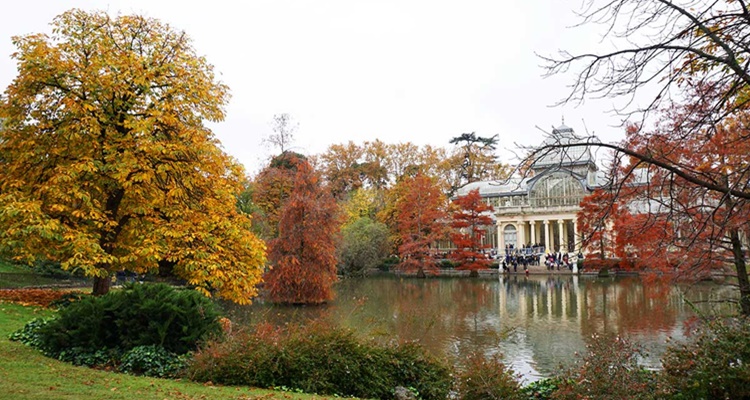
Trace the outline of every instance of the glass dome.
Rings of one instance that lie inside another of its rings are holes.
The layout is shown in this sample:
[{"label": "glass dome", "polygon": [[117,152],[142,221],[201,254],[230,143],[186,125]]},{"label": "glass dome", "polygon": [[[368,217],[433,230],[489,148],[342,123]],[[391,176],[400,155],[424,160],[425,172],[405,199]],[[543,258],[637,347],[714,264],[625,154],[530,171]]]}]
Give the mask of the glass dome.
[{"label": "glass dome", "polygon": [[555,172],[542,177],[534,184],[529,193],[529,202],[532,207],[549,207],[578,206],[586,193],[583,186],[579,181],[569,174],[564,172]]}]

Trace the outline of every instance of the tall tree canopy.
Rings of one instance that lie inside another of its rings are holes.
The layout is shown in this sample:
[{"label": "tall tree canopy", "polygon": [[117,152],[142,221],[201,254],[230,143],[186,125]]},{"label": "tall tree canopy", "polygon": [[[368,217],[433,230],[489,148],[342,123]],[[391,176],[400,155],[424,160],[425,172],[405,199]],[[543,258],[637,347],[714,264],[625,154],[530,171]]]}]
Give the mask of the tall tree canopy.
[{"label": "tall tree canopy", "polygon": [[503,165],[497,162],[497,157],[494,153],[496,149],[498,141],[498,135],[487,137],[478,136],[474,131],[470,133],[464,133],[451,139],[449,143],[458,147],[454,156],[457,160],[455,166],[459,173],[458,175],[459,179],[451,189],[451,194],[465,184],[487,179],[498,179],[503,178],[495,175],[504,175],[504,168],[497,169]]},{"label": "tall tree canopy", "polygon": [[275,302],[296,304],[323,303],[333,299],[332,285],[337,280],[336,271],[336,250],[335,245],[340,227],[337,206],[329,191],[321,186],[319,177],[307,161],[300,161],[297,166],[292,190],[281,208],[279,222],[278,237],[270,241],[269,258],[273,267],[266,275],[266,286],[271,300]]},{"label": "tall tree canopy", "polygon": [[472,277],[478,276],[478,270],[487,268],[492,261],[483,253],[491,246],[483,242],[486,233],[486,228],[494,224],[489,212],[495,211],[493,206],[484,202],[477,188],[464,195],[458,197],[452,201],[456,208],[451,215],[451,226],[454,230],[450,236],[457,249],[449,257],[459,263],[458,269],[469,270]]},{"label": "tall tree canopy", "polygon": [[111,274],[121,270],[143,272],[156,270],[160,261],[175,262],[173,272],[206,293],[210,292],[246,304],[255,293],[265,261],[265,245],[250,232],[250,218],[235,209],[236,196],[242,189],[243,168],[221,151],[213,133],[204,126],[204,120],[222,121],[229,89],[215,80],[212,66],[196,54],[187,35],[156,20],[137,16],[110,17],[106,13],[71,10],[53,19],[53,35],[33,34],[12,39],[18,50],[13,56],[18,62],[18,75],[7,89],[0,103],[0,117],[6,123],[0,137],[3,164],[0,173],[0,250],[18,260],[30,261],[41,258],[60,261],[65,269],[78,269],[95,278],[94,294],[108,292]]},{"label": "tall tree canopy", "polygon": [[294,123],[291,115],[287,113],[283,113],[281,114],[275,114],[273,118],[272,127],[273,133],[263,140],[265,142],[278,148],[281,154],[289,151],[294,139],[294,134],[298,127],[298,124]]},{"label": "tall tree canopy", "polygon": [[480,180],[506,179],[511,171],[508,165],[498,162],[494,154],[497,137],[486,138],[478,137],[474,134],[464,134],[456,144],[464,143],[464,139],[471,141],[449,151],[445,148],[426,145],[421,147],[409,142],[403,143],[387,144],[378,140],[357,144],[351,141],[345,144],[331,145],[319,158],[323,175],[337,198],[344,198],[347,193],[361,187],[383,189],[391,187],[406,175],[414,175],[418,172],[436,179],[446,193],[469,182]]},{"label": "tall tree canopy", "polygon": [[347,276],[361,276],[366,274],[368,270],[377,267],[380,262],[388,256],[390,248],[389,237],[389,231],[386,225],[364,216],[344,226],[342,230],[342,238],[339,251],[339,274]]},{"label": "tall tree canopy", "polygon": [[399,242],[398,251],[402,258],[400,268],[407,271],[416,271],[418,276],[423,277],[428,272],[437,273],[437,267],[432,252],[432,245],[445,236],[445,220],[446,216],[445,207],[446,200],[433,179],[418,173],[415,177],[406,177],[394,188],[396,193],[400,193],[400,197],[396,200],[395,209]]},{"label": "tall tree canopy", "polygon": [[252,201],[259,211],[258,215],[262,215],[263,219],[261,237],[267,241],[278,236],[278,228],[281,209],[293,188],[295,176],[299,165],[309,163],[303,155],[292,152],[284,152],[272,159],[269,165],[256,176],[254,182],[254,190],[251,197]]},{"label": "tall tree canopy", "polygon": [[588,257],[604,259],[615,253],[615,236],[611,229],[620,214],[621,202],[615,201],[613,192],[601,188],[595,190],[591,193],[583,198],[580,204],[580,209],[577,214],[578,232],[581,236],[582,240],[582,247],[589,253]]}]

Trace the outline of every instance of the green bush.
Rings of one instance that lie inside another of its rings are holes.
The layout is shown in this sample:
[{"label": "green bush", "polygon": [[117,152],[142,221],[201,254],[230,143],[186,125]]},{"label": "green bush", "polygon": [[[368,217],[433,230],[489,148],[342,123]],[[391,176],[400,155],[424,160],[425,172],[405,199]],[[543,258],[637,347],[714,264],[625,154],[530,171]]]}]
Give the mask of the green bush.
[{"label": "green bush", "polygon": [[181,354],[197,348],[198,342],[209,335],[220,332],[221,328],[217,320],[219,313],[212,301],[192,290],[177,290],[165,284],[133,284],[99,297],[86,297],[60,310],[57,317],[38,328],[39,348],[50,356],[67,360],[75,360],[104,351],[109,354],[110,350],[123,353],[139,346],[157,345],[172,353]]},{"label": "green bush", "polygon": [[553,377],[537,380],[539,381],[532,382],[522,388],[522,394],[524,399],[543,400],[549,400],[553,398],[554,393],[556,393],[563,380],[559,377]]},{"label": "green bush", "polygon": [[513,370],[505,366],[498,354],[487,358],[480,354],[474,354],[469,356],[463,370],[457,376],[457,391],[460,398],[466,400],[476,400],[495,399],[516,400],[521,399],[521,388],[519,382],[519,377],[515,374]]},{"label": "green bush", "polygon": [[750,339],[750,321],[745,317],[726,321],[712,321],[699,328],[697,339],[689,344],[670,347],[662,358],[663,373],[668,389],[675,399],[750,399]]},{"label": "green bush", "polygon": [[80,292],[69,292],[64,294],[58,299],[54,301],[49,304],[50,307],[59,309],[67,307],[73,303],[79,301],[92,295],[86,293]]},{"label": "green bush", "polygon": [[122,352],[117,348],[107,349],[97,349],[93,350],[88,348],[78,347],[72,347],[74,348],[65,349],[54,355],[59,360],[75,365],[91,367],[112,367],[118,364]]},{"label": "green bush", "polygon": [[38,275],[48,277],[60,279],[68,279],[75,276],[80,277],[84,275],[79,271],[73,272],[66,270],[62,269],[60,262],[56,262],[45,260],[41,261],[37,261],[33,266],[33,272]]},{"label": "green bush", "polygon": [[358,340],[351,331],[340,328],[328,328],[317,323],[304,327],[291,327],[282,331],[263,324],[250,333],[242,333],[210,342],[194,355],[187,374],[191,379],[231,385],[245,385],[269,388],[280,387],[312,393],[370,398],[393,398],[393,391],[398,386],[415,388],[423,399],[444,399],[448,395],[451,385],[450,369],[447,365],[428,355],[423,348],[414,344],[390,345],[384,346]]},{"label": "green bush", "polygon": [[453,269],[460,265],[460,263],[451,261],[451,260],[444,259],[439,262],[439,268],[444,269]]},{"label": "green bush", "polygon": [[185,357],[168,352],[162,346],[151,346],[139,346],[132,349],[126,353],[121,357],[120,371],[136,375],[142,375],[163,378],[168,378],[177,377],[181,371],[185,366]]},{"label": "green bush", "polygon": [[39,333],[40,328],[51,322],[52,318],[35,318],[19,330],[10,334],[9,339],[13,341],[18,341],[33,348],[40,348],[42,342],[41,341]]},{"label": "green bush", "polygon": [[339,248],[339,258],[338,273],[347,276],[364,276],[368,270],[378,267],[382,259],[388,255],[390,244],[388,227],[380,222],[374,221],[367,217],[362,217],[342,228]]},{"label": "green bush", "polygon": [[400,261],[399,257],[393,255],[383,259],[378,266],[378,269],[386,272],[392,270],[394,266],[398,264]]}]

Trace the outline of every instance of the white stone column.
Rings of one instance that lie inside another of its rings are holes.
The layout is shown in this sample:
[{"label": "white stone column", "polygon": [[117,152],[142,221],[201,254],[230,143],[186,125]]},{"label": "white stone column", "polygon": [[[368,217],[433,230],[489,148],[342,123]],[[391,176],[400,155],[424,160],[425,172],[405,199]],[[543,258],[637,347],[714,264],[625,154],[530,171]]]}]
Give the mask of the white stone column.
[{"label": "white stone column", "polygon": [[516,248],[521,248],[524,243],[525,245],[525,229],[524,222],[522,221],[517,221],[517,239]]},{"label": "white stone column", "polygon": [[498,256],[500,256],[504,258],[505,254],[505,246],[504,233],[503,226],[504,228],[504,223],[498,220],[497,222],[498,242]]},{"label": "white stone column", "polygon": [[549,220],[544,220],[543,223],[545,231],[545,249],[547,253],[551,253],[550,229],[550,224]]},{"label": "white stone column", "polygon": [[536,242],[536,222],[537,221],[533,220],[529,222],[530,224],[530,241],[533,246]]},{"label": "white stone column", "polygon": [[574,235],[575,241],[574,250],[577,254],[581,251],[580,247],[581,239],[580,241],[580,236],[577,229],[578,225],[577,223],[577,219],[574,219],[573,222]]},{"label": "white stone column", "polygon": [[563,244],[563,232],[564,234],[563,228],[564,224],[564,220],[560,219],[559,221],[558,219],[558,225],[559,233],[558,231],[559,241],[559,251],[562,252]]}]

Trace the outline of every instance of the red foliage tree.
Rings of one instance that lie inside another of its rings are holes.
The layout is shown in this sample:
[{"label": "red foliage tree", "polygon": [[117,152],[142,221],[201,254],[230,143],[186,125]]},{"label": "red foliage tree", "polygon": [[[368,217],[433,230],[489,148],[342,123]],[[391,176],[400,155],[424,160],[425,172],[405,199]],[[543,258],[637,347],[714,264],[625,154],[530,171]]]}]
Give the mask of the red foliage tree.
[{"label": "red foliage tree", "polygon": [[580,209],[577,215],[577,220],[578,232],[581,236],[582,240],[582,245],[587,253],[587,258],[602,259],[602,260],[615,253],[615,236],[611,229],[620,213],[620,207],[618,203],[614,201],[614,194],[610,191],[601,189],[597,189],[590,194],[584,197],[580,204]]},{"label": "red foliage tree", "polygon": [[278,236],[278,228],[282,207],[292,191],[298,166],[308,162],[303,155],[287,151],[273,158],[268,166],[261,171],[255,179],[252,195],[252,201],[260,212],[253,215],[254,219],[262,221],[262,237],[267,240]]},{"label": "red foliage tree", "polygon": [[398,198],[395,205],[397,219],[397,229],[400,240],[398,250],[401,257],[400,269],[409,272],[416,272],[418,277],[424,277],[426,272],[437,273],[437,267],[431,253],[431,246],[438,240],[444,238],[446,213],[444,209],[446,200],[435,181],[419,172],[416,176],[403,178],[397,185],[402,196]]},{"label": "red foliage tree", "polygon": [[269,259],[273,267],[265,276],[266,286],[269,298],[274,302],[297,304],[308,304],[323,303],[333,299],[332,285],[337,280],[336,271],[335,241],[340,225],[337,213],[337,206],[330,193],[321,187],[319,176],[306,161],[297,164],[293,188],[280,213],[278,237],[269,242]]},{"label": "red foliage tree", "polygon": [[614,254],[621,259],[619,266],[624,269],[629,269],[645,271],[668,271],[674,267],[676,258],[680,256],[679,252],[670,258],[672,251],[673,226],[666,215],[645,213],[632,213],[626,210],[617,219],[614,224],[614,230],[617,234]]},{"label": "red foliage tree", "polygon": [[[645,132],[634,125],[628,128],[627,147],[635,152],[646,154],[653,161],[680,167],[680,174],[648,163],[639,158],[631,158],[620,172],[623,182],[618,201],[628,205],[628,209],[614,226],[618,236],[617,255],[630,261],[633,267],[641,269],[675,271],[688,280],[703,278],[714,270],[734,264],[740,287],[745,286],[745,296],[750,295],[750,288],[747,283],[746,256],[741,250],[742,244],[740,238],[746,234],[749,211],[748,201],[711,187],[746,188],[750,148],[750,142],[744,139],[750,125],[750,116],[740,113],[704,131],[705,135],[687,135],[685,130],[694,125],[693,119],[706,113],[699,102],[675,106],[663,112],[661,122],[651,132]],[[743,305],[743,313],[750,313],[750,298]],[[696,179],[710,183],[701,185],[694,183]]]},{"label": "red foliage tree", "polygon": [[452,201],[457,208],[451,215],[451,227],[456,230],[449,235],[457,249],[450,254],[450,259],[460,264],[457,269],[470,270],[473,277],[478,276],[478,270],[487,268],[491,262],[483,252],[491,246],[482,242],[486,234],[485,227],[492,225],[492,219],[487,212],[493,212],[494,208],[483,201],[478,189],[474,189],[464,196],[458,197]]},{"label": "red foliage tree", "polygon": [[700,92],[716,89],[698,86],[692,89],[696,92],[695,101],[674,106],[662,112],[662,119],[653,130],[647,131],[636,126],[629,127],[626,143],[617,150],[628,156],[625,164],[617,173],[614,187],[618,190],[617,200],[627,207],[627,211],[615,225],[617,240],[617,254],[627,258],[635,268],[676,272],[678,277],[690,280],[701,279],[714,272],[735,279],[740,293],[739,304],[742,315],[750,315],[750,277],[747,270],[746,238],[750,232],[747,222],[750,217],[750,196],[747,183],[750,176],[750,141],[747,134],[750,130],[750,112],[740,112],[708,125],[705,118],[709,113],[701,102]]}]

